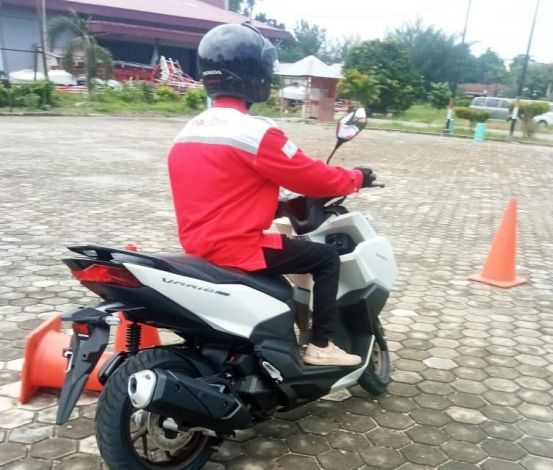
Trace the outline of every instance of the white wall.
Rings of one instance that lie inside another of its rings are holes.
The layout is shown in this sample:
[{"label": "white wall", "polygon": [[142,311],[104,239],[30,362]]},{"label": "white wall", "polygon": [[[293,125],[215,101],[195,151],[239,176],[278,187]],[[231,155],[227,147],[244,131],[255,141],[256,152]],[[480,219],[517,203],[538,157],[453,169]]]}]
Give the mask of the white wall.
[{"label": "white wall", "polygon": [[[36,13],[33,9],[24,8],[2,5],[0,9],[0,42],[4,48],[28,50],[34,50],[35,45],[39,43],[39,34]],[[3,65],[5,72],[11,72],[27,68],[32,69],[34,65],[34,53],[30,52],[2,51]],[[41,57],[37,56],[38,70],[42,70],[41,62]]]}]

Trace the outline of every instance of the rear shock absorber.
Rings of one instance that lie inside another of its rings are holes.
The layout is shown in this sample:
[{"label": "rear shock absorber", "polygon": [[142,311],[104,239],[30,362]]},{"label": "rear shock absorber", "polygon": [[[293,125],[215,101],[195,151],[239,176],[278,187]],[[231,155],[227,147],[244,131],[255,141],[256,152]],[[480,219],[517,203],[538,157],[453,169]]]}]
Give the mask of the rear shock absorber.
[{"label": "rear shock absorber", "polygon": [[126,338],[126,347],[128,352],[132,354],[136,354],[138,352],[141,338],[141,325],[135,322],[132,322],[127,325]]}]

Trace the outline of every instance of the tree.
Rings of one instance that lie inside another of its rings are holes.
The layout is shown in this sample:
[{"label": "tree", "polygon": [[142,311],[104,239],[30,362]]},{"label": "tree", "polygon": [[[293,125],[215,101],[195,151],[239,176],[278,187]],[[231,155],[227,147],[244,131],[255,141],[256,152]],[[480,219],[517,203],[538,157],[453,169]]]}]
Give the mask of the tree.
[{"label": "tree", "polygon": [[446,34],[442,31],[431,26],[425,27],[420,18],[413,23],[408,23],[395,30],[389,37],[394,40],[405,50],[415,69],[423,78],[425,87],[428,91],[432,82],[436,83],[447,82],[452,85],[456,79],[458,60],[465,61],[468,49],[457,46],[455,36]]},{"label": "tree", "polygon": [[388,39],[383,41],[378,40],[366,41],[352,47],[345,59],[345,68],[354,68],[363,73],[374,75],[380,85],[379,103],[372,107],[376,112],[403,111],[411,106],[421,93],[422,87],[422,77],[415,70],[406,52],[394,40]]},{"label": "tree", "polygon": [[[545,97],[549,99],[553,93],[553,64],[548,64],[538,63],[530,59],[529,62],[522,94],[523,97],[534,99]],[[508,96],[514,96],[517,94],[518,86],[520,80],[522,67],[525,59],[525,55],[519,55],[514,58],[510,66],[510,70],[508,76],[508,81],[509,85],[507,91]]]},{"label": "tree", "polygon": [[234,11],[248,17],[250,16],[251,12],[255,5],[255,0],[229,0],[229,10]]},{"label": "tree", "polygon": [[261,13],[256,14],[255,19],[256,20],[277,28],[285,30],[286,28],[284,23],[280,22],[277,20],[272,18],[268,18],[265,13],[261,12]]},{"label": "tree", "polygon": [[489,48],[477,58],[479,78],[478,83],[490,84],[491,83],[503,83],[507,77],[507,72],[503,60],[494,52]]},{"label": "tree", "polygon": [[302,19],[295,26],[292,31],[293,38],[283,41],[279,51],[279,60],[282,62],[295,62],[309,55],[316,55],[321,51],[325,41],[326,30],[314,24],[313,25]]},{"label": "tree", "polygon": [[456,35],[449,35],[431,26],[425,27],[419,17],[415,23],[408,23],[394,31],[390,36],[398,42],[407,52],[415,68],[424,78],[425,88],[430,91],[430,83],[448,82],[451,86],[455,83],[503,83],[506,78],[506,69],[501,58],[489,48],[478,58],[473,55],[470,50],[470,44],[458,44]]},{"label": "tree", "polygon": [[230,11],[239,12],[241,12],[241,6],[242,0],[229,0],[229,4],[228,7]]},{"label": "tree", "polygon": [[355,69],[348,69],[344,70],[344,78],[339,82],[337,91],[339,97],[358,101],[366,108],[370,108],[379,102],[380,86],[376,77],[370,73],[363,73]]},{"label": "tree", "polygon": [[470,52],[470,44],[458,44],[459,64],[457,74],[457,83],[481,83],[481,68],[477,58]]},{"label": "tree", "polygon": [[450,86],[446,82],[436,83],[431,82],[430,86],[430,90],[428,94],[428,100],[432,107],[439,109],[443,109],[448,105],[451,92]]},{"label": "tree", "polygon": [[322,50],[319,51],[319,58],[324,62],[328,64],[339,63],[343,62],[345,56],[347,55],[351,48],[361,43],[360,37],[356,35],[349,35],[351,36],[346,36],[339,39],[329,40],[323,45]]},{"label": "tree", "polygon": [[62,16],[54,18],[49,22],[48,29],[48,36],[50,45],[53,49],[57,40],[61,35],[67,31],[71,32],[74,36],[66,45],[65,52],[62,61],[65,70],[73,74],[75,67],[75,55],[79,52],[83,54],[85,72],[89,97],[91,97],[94,89],[94,78],[96,78],[98,73],[99,65],[103,68],[107,77],[111,76],[113,65],[112,55],[110,51],[100,46],[94,37],[89,34],[86,22],[73,11],[69,16]]}]

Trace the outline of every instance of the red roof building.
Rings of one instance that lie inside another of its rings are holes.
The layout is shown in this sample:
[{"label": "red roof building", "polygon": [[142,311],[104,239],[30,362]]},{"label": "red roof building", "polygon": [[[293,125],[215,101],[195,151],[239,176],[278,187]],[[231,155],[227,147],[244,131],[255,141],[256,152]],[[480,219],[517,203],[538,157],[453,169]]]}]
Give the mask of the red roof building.
[{"label": "red roof building", "polygon": [[[160,55],[179,60],[184,71],[196,77],[196,50],[201,37],[210,29],[217,25],[225,23],[241,23],[247,19],[243,16],[225,8],[227,2],[222,0],[45,0],[48,19],[67,13],[72,10],[87,19],[90,31],[95,35],[99,43],[109,49],[116,60],[150,64],[155,63]],[[37,0],[0,0],[0,48],[4,49],[0,66],[9,71],[32,67],[34,60],[32,51],[40,41],[38,37],[38,23],[36,13]],[[265,36],[274,41],[288,38],[290,33],[254,20],[253,24],[260,29]]]},{"label": "red roof building", "polygon": [[464,83],[459,85],[459,89],[468,97],[491,96],[503,96],[505,86],[501,84],[495,83],[490,84],[470,83]]}]

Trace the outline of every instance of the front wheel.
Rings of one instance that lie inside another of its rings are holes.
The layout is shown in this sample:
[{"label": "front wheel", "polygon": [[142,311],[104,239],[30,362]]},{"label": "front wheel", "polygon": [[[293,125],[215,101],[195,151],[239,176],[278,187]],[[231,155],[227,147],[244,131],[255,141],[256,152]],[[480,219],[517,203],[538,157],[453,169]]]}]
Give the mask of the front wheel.
[{"label": "front wheel", "polygon": [[358,381],[362,388],[372,395],[377,396],[381,395],[386,392],[387,387],[390,382],[391,362],[388,348],[384,334],[384,330],[379,320],[376,329],[376,336],[368,366],[360,377]]},{"label": "front wheel", "polygon": [[145,369],[169,369],[188,374],[193,377],[198,377],[197,371],[175,352],[161,348],[142,350],[114,373],[105,386],[99,399],[96,414],[96,436],[100,452],[108,467],[113,470],[136,470],[141,469],[156,470],[160,469],[171,470],[189,469],[193,470],[201,468],[209,458],[216,438],[206,436],[200,432],[176,432],[165,429],[162,425],[163,418],[156,414],[134,408],[130,400],[127,389],[128,380],[131,375]]}]

